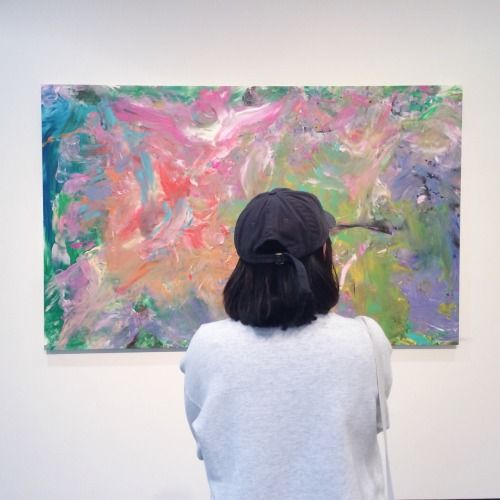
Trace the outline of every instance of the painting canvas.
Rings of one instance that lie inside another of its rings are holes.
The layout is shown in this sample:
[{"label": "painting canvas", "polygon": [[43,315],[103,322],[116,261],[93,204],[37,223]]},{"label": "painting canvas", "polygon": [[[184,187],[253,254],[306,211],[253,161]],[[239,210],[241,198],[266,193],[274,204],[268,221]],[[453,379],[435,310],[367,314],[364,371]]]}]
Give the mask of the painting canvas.
[{"label": "painting canvas", "polygon": [[254,195],[278,186],[313,192],[341,224],[362,226],[338,231],[332,236],[335,262],[341,286],[340,314],[373,316],[382,326],[393,345],[411,346],[458,344],[460,175],[462,90],[456,86],[280,87],[207,87],[47,85],[42,87],[45,305],[45,334],[47,351],[82,350],[185,349],[199,324],[224,317],[221,294],[225,281],[238,260],[233,247],[233,228],[239,212]]}]

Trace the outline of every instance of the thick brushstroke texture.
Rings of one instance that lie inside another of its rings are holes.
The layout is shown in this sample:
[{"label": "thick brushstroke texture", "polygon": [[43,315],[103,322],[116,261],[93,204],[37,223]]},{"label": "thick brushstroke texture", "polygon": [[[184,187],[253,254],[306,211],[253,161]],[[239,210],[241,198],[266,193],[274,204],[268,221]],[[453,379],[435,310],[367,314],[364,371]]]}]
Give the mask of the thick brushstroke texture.
[{"label": "thick brushstroke texture", "polygon": [[441,345],[458,343],[458,293],[461,121],[462,94],[459,87],[417,86],[391,87],[123,87],[47,85],[42,88],[42,118],[45,254],[45,329],[47,350],[81,349],[186,348],[198,324],[222,317],[221,290],[236,261],[232,242],[235,219],[248,200],[257,193],[279,186],[312,191],[342,224],[356,222],[393,227],[392,235],[357,228],[340,231],[334,238],[335,257],[343,290],[339,312],[371,315],[381,323],[394,345]]}]

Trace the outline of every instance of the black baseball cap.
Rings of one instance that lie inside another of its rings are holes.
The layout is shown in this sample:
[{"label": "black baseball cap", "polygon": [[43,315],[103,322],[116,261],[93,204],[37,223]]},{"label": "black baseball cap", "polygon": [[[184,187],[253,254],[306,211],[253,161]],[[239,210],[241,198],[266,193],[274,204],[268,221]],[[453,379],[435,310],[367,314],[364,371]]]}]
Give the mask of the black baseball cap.
[{"label": "black baseball cap", "polygon": [[[321,248],[328,238],[330,232],[336,225],[335,217],[323,209],[320,202],[316,196],[308,192],[291,190],[287,188],[277,188],[267,192],[261,193],[252,199],[241,213],[236,223],[234,238],[236,250],[242,260],[249,263],[269,263],[282,264],[287,260],[294,264],[299,280],[300,288],[299,292],[311,293],[308,276],[304,266],[300,259]],[[276,241],[287,250],[280,253],[263,253],[259,251],[264,244],[269,241]]]}]

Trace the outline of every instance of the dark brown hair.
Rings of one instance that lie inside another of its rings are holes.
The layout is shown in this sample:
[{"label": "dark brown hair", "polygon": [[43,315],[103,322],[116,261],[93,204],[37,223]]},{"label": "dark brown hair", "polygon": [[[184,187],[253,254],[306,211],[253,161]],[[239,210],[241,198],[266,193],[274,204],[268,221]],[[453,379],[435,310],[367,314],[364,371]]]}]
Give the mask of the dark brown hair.
[{"label": "dark brown hair", "polygon": [[[301,260],[306,269],[312,294],[300,295],[296,292],[299,288],[297,275],[293,263],[286,261],[282,264],[252,264],[239,260],[223,291],[224,305],[226,312],[232,319],[240,321],[244,324],[259,327],[280,327],[284,329],[293,326],[299,326],[311,323],[315,319],[317,314],[325,314],[338,303],[339,295],[339,288],[337,276],[333,263],[331,239],[327,239],[324,251],[323,246]],[[274,253],[287,251],[276,241],[269,241],[260,249],[260,253]]]}]

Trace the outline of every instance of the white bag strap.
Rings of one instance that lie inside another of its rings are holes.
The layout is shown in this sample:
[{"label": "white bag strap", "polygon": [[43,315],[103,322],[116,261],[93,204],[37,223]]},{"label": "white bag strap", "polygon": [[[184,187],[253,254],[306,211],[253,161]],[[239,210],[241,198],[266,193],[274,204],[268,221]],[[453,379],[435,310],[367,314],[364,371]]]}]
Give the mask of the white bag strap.
[{"label": "white bag strap", "polygon": [[384,379],[382,372],[381,360],[375,345],[374,336],[369,324],[363,316],[360,316],[365,325],[372,343],[375,362],[378,391],[378,395],[380,406],[384,443],[385,455],[385,488],[387,500],[395,500],[389,458],[388,443],[388,439],[386,429],[388,422],[388,415],[387,402]]}]

